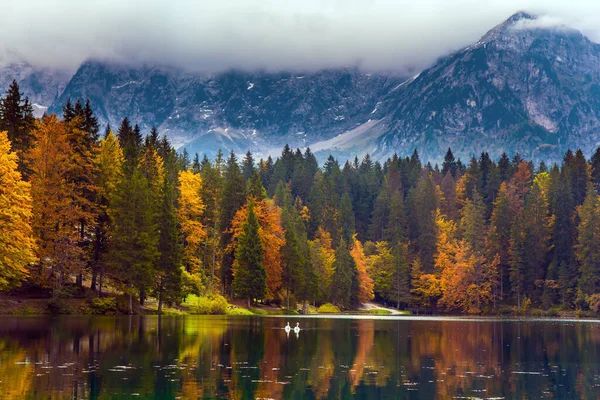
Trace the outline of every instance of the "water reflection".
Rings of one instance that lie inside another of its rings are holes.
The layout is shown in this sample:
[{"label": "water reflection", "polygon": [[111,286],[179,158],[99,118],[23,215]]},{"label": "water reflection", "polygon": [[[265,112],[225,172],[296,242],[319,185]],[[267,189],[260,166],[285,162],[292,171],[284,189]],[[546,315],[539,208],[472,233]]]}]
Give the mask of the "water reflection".
[{"label": "water reflection", "polygon": [[600,324],[568,321],[490,321],[399,319],[329,319],[307,318],[301,320],[302,331],[288,333],[283,329],[286,320],[278,318],[172,317],[71,317],[52,319],[34,317],[0,318],[0,398],[67,398],[88,399],[121,398],[188,399],[211,398],[400,398],[423,399],[460,397],[493,398],[600,398]]}]

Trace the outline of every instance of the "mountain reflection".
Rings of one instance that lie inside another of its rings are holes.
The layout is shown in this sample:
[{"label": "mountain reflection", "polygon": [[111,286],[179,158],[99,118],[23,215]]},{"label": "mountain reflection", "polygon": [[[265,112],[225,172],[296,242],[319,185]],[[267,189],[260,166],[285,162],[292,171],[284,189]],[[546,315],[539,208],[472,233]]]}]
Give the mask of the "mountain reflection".
[{"label": "mountain reflection", "polygon": [[36,317],[2,318],[0,325],[0,398],[73,398],[82,399],[129,398],[170,399],[229,398],[241,399],[262,398],[407,398],[422,399],[460,397],[494,398],[597,398],[600,394],[600,324],[593,322],[412,319],[345,319],[307,318],[299,319],[303,330],[298,335],[282,330],[287,320],[281,318],[149,317],[67,317],[55,319]]}]

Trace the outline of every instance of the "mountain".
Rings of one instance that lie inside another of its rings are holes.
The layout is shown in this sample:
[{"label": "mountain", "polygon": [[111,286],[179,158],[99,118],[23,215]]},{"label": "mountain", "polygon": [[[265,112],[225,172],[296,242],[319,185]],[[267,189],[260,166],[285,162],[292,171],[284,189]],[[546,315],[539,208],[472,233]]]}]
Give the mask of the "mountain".
[{"label": "mountain", "polygon": [[407,84],[401,96],[387,96],[382,117],[386,126],[385,132],[376,140],[377,152],[381,158],[395,151],[405,152],[417,147],[425,159],[438,159],[448,147],[463,157],[485,150],[490,151],[491,156],[498,157],[504,151],[511,153],[519,152],[527,158],[557,160],[569,148],[581,148],[590,153],[600,142],[600,46],[590,41],[578,31],[562,26],[547,28],[545,22],[532,15],[520,12],[491,30],[476,43],[441,60]]},{"label": "mountain", "polygon": [[69,74],[60,70],[48,68],[41,68],[31,65],[15,52],[9,51],[0,56],[0,89],[4,94],[14,79],[16,80],[24,96],[29,98],[33,106],[35,116],[40,117],[58,98],[63,91],[70,78]]},{"label": "mountain", "polygon": [[243,152],[249,149],[258,155],[278,154],[284,143],[299,147],[309,146],[321,158],[331,153],[345,159],[370,153],[379,160],[394,154],[408,155],[416,148],[425,160],[440,161],[449,146],[463,160],[484,150],[497,159],[502,152],[520,153],[528,159],[553,161],[560,159],[567,148],[582,148],[589,155],[600,142],[600,45],[593,43],[578,31],[562,26],[551,26],[542,18],[521,11],[492,29],[474,44],[441,58],[429,68],[410,78],[396,74],[368,73],[353,68],[324,70],[310,73],[229,71],[210,75],[193,73],[171,68],[152,66],[133,67],[98,61],[84,62],[61,90],[61,80],[49,73],[21,64],[0,71],[0,84],[8,82],[16,75],[24,85],[24,92],[41,105],[52,103],[49,111],[58,113],[68,98],[88,98],[102,123],[110,123],[115,129],[126,115],[147,133],[153,124],[178,146],[184,146],[191,152],[214,154],[218,148]]},{"label": "mountain", "polygon": [[145,66],[141,68],[133,68],[89,60],[79,68],[51,110],[57,113],[68,98],[87,98],[102,122],[108,122],[115,128],[126,115],[146,132],[154,125],[162,132],[166,132],[175,145],[185,145],[189,150],[214,154],[219,147],[244,152],[248,149],[263,154],[270,148],[280,149],[285,143],[302,147],[317,140],[326,139],[355,127],[363,122],[363,117],[376,108],[379,100],[389,89],[405,78],[389,75],[378,75],[362,73],[356,69],[327,70],[303,74],[281,73],[251,73],[232,71],[211,75],[193,74],[170,68]]}]

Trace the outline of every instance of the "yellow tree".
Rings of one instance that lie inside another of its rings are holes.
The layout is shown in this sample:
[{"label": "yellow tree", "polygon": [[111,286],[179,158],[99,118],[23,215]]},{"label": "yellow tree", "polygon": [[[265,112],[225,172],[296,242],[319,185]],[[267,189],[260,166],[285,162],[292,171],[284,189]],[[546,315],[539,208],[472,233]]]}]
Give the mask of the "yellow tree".
[{"label": "yellow tree", "polygon": [[494,300],[493,289],[497,279],[497,270],[500,260],[497,254],[489,263],[482,254],[474,250],[467,240],[458,240],[456,236],[456,224],[452,221],[447,221],[442,217],[437,218],[438,232],[437,253],[435,259],[435,267],[439,270],[441,295],[438,304],[449,309],[458,309],[464,312],[476,314],[481,312],[484,306]]},{"label": "yellow tree", "polygon": [[317,299],[318,303],[323,303],[329,301],[329,293],[332,277],[334,273],[334,266],[335,258],[334,251],[332,247],[332,242],[331,235],[321,227],[319,227],[315,235],[315,239],[309,242],[309,249],[311,262],[314,268],[317,278]]},{"label": "yellow tree", "polygon": [[184,240],[184,246],[183,263],[187,271],[193,273],[206,272],[201,269],[202,263],[200,258],[201,246],[204,242],[206,238],[206,232],[205,228],[201,222],[205,207],[202,201],[201,193],[202,191],[202,179],[200,175],[195,173],[190,170],[179,172],[179,186],[180,194],[178,216]]},{"label": "yellow tree", "polygon": [[354,260],[358,275],[358,299],[360,303],[365,303],[373,299],[374,295],[373,288],[373,281],[367,271],[367,267],[368,261],[364,254],[363,245],[357,238],[357,234],[353,234],[353,245],[350,251],[350,254]]},{"label": "yellow tree", "polygon": [[102,294],[102,286],[105,273],[105,262],[104,257],[108,250],[109,246],[109,235],[111,224],[109,213],[110,201],[114,198],[119,183],[123,177],[123,172],[122,167],[124,160],[123,153],[116,135],[111,131],[101,140],[97,151],[94,158],[94,163],[96,170],[96,183],[98,187],[96,203],[98,210],[95,227],[95,231],[92,255],[92,277],[91,290],[97,289],[97,281],[99,277],[98,292]]},{"label": "yellow tree", "polygon": [[71,274],[79,272],[83,263],[83,249],[78,245],[80,238],[79,228],[81,219],[86,217],[85,211],[81,208],[74,171],[78,169],[72,165],[78,161],[69,139],[69,130],[66,124],[59,120],[54,114],[36,123],[34,132],[36,145],[30,152],[32,175],[31,179],[34,217],[33,222],[34,233],[37,241],[38,269],[31,274],[34,281],[41,285],[51,287],[55,296],[59,294],[59,290],[70,278]]},{"label": "yellow tree", "polygon": [[29,264],[35,261],[34,251],[35,243],[31,226],[32,212],[32,200],[30,190],[30,184],[22,180],[21,174],[18,170],[18,158],[15,152],[11,152],[11,145],[6,132],[0,132],[0,290],[8,289],[18,283],[27,273]]},{"label": "yellow tree", "polygon": [[[282,278],[281,255],[281,248],[285,243],[285,233],[282,227],[281,220],[281,209],[272,202],[266,199],[257,200],[253,198],[254,204],[254,211],[259,223],[259,235],[264,253],[263,258],[263,264],[267,274],[267,281],[268,295],[272,296],[281,288]],[[242,234],[244,222],[246,221],[248,210],[248,202],[243,207],[238,210],[233,219],[231,231],[233,237],[230,247],[235,250],[238,244],[238,238]]]}]

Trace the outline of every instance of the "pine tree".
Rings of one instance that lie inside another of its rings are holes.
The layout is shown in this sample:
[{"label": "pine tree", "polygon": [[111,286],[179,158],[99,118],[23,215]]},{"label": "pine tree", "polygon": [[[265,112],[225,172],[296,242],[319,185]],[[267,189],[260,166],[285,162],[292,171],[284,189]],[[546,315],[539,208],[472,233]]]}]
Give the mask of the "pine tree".
[{"label": "pine tree", "polygon": [[600,288],[600,201],[591,183],[588,188],[584,204],[578,207],[579,221],[576,251],[577,259],[580,264],[579,269],[580,273],[579,282],[579,288],[584,296],[589,296],[598,292],[598,288]]},{"label": "pine tree", "polygon": [[441,173],[445,176],[449,173],[452,177],[456,177],[457,165],[455,158],[450,148],[448,148],[448,150],[445,155]]},{"label": "pine tree", "polygon": [[249,150],[242,161],[242,168],[241,166],[242,173],[244,177],[244,180],[247,181],[252,178],[256,170],[255,165],[254,159],[251,152]]},{"label": "pine tree", "polygon": [[[245,202],[246,197],[245,188],[245,182],[236,158],[235,154],[231,152],[227,162],[223,180],[223,186],[221,199],[219,223],[219,228],[221,232],[221,246],[226,250],[231,242],[232,236],[229,231],[231,227],[231,222],[237,211],[242,207]],[[231,251],[225,250],[223,254],[221,268],[221,278],[225,289],[230,289],[233,279],[232,270],[234,259],[234,255]]]},{"label": "pine tree", "polygon": [[[552,174],[552,180],[549,190],[549,205],[553,220],[550,243],[551,249],[551,264],[549,268],[549,272],[546,278],[547,283],[558,283],[559,288],[563,303],[568,306],[573,300],[574,291],[576,283],[577,268],[575,264],[574,245],[576,236],[575,215],[575,202],[572,196],[573,191],[571,190],[570,179],[567,169],[563,169],[563,172],[559,174]],[[546,297],[551,295],[547,292]]]},{"label": "pine tree", "polygon": [[499,258],[498,270],[499,268],[500,300],[504,300],[504,287],[508,287],[508,276],[507,272],[510,264],[510,251],[511,229],[513,221],[515,217],[511,212],[510,201],[506,182],[503,182],[500,187],[497,198],[496,198],[490,220],[490,225],[486,239],[486,243],[488,250],[488,259],[492,259],[497,255]]},{"label": "pine tree", "polygon": [[355,263],[349,251],[346,243],[343,238],[335,251],[335,258],[334,267],[335,271],[332,278],[331,295],[332,299],[335,304],[343,308],[347,309],[352,307],[353,288],[357,287],[357,273]]},{"label": "pine tree", "polygon": [[131,175],[138,161],[141,150],[141,137],[136,136],[128,118],[124,118],[118,130],[117,136],[123,152],[125,162],[124,166],[126,175]]},{"label": "pine tree", "polygon": [[91,260],[92,262],[92,278],[91,289],[96,290],[98,277],[99,281],[98,291],[101,295],[102,291],[103,280],[106,270],[106,254],[108,250],[112,225],[108,212],[111,201],[115,195],[118,186],[123,176],[122,166],[123,164],[123,155],[117,138],[111,131],[100,142],[98,150],[95,155],[94,162],[97,175],[95,181],[98,187],[97,196],[95,203],[98,209],[94,229],[94,240]]},{"label": "pine tree", "polygon": [[254,211],[252,202],[250,202],[246,221],[244,225],[242,235],[238,238],[239,244],[235,252],[234,277],[233,285],[235,294],[242,298],[247,298],[249,307],[251,301],[263,299],[266,293],[266,272],[263,263],[263,249],[259,234],[259,225],[258,220]]},{"label": "pine tree", "polygon": [[473,198],[466,200],[465,205],[462,211],[461,225],[463,238],[469,244],[470,248],[476,255],[481,256],[485,249],[485,237],[482,232],[486,232],[486,217],[485,219],[486,208],[479,193],[475,190],[473,193]]},{"label": "pine tree", "polygon": [[130,176],[126,176],[119,184],[110,205],[109,214],[113,224],[110,248],[108,257],[110,261],[112,276],[130,296],[130,312],[133,312],[131,299],[135,292],[140,296],[140,303],[143,303],[145,295],[153,285],[156,273],[155,268],[156,262],[159,256],[158,247],[159,235],[155,208],[151,185],[140,168],[135,167]]},{"label": "pine tree", "polygon": [[595,186],[595,190],[600,193],[600,147],[598,147],[592,157],[590,161],[591,167],[591,180],[594,184]]},{"label": "pine tree", "polygon": [[349,194],[346,192],[342,197],[340,203],[340,212],[341,232],[341,236],[347,243],[351,242],[355,232],[355,216],[352,207],[352,205]]},{"label": "pine tree", "polygon": [[448,171],[443,178],[440,187],[442,196],[440,200],[440,212],[445,216],[453,221],[457,221],[459,216],[458,204],[457,203],[456,183],[452,175]]},{"label": "pine tree", "polygon": [[8,140],[12,143],[12,151],[16,153],[18,158],[18,170],[21,174],[24,180],[28,180],[31,173],[30,166],[28,165],[29,159],[25,156],[33,146],[34,136],[33,132],[35,121],[33,114],[33,109],[27,97],[23,101],[17,81],[13,80],[7,91],[6,95],[0,102],[0,131],[7,131]]},{"label": "pine tree", "polygon": [[7,290],[17,285],[23,278],[27,276],[29,267],[36,259],[34,254],[35,242],[31,225],[32,219],[32,208],[31,185],[27,182],[23,181],[18,170],[18,158],[15,152],[10,151],[11,144],[8,138],[7,132],[0,132],[0,222],[0,248],[3,252],[0,256],[0,290]]},{"label": "pine tree", "polygon": [[158,246],[159,255],[155,278],[155,292],[158,299],[158,314],[162,313],[163,303],[172,304],[178,304],[182,299],[182,255],[181,236],[178,225],[176,203],[176,193],[175,188],[169,179],[165,179],[162,192],[162,206],[160,211],[159,220],[160,231],[159,235]]}]

